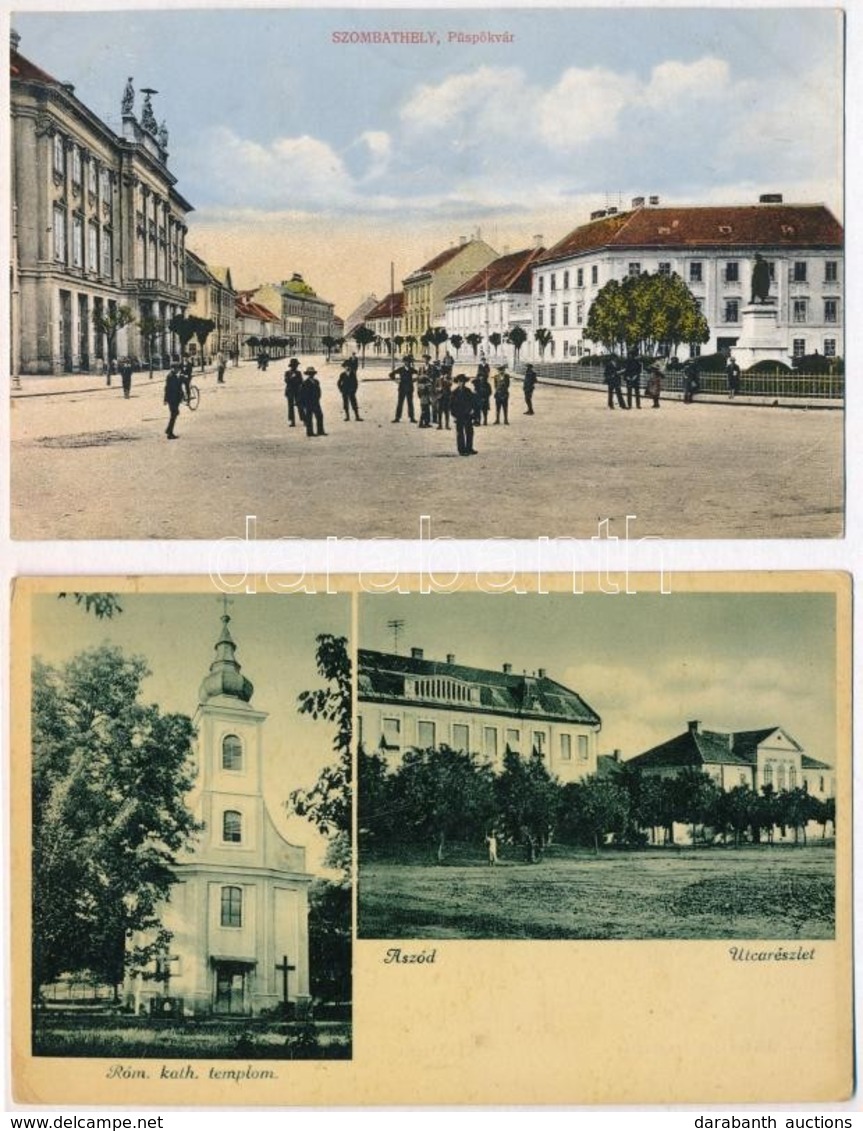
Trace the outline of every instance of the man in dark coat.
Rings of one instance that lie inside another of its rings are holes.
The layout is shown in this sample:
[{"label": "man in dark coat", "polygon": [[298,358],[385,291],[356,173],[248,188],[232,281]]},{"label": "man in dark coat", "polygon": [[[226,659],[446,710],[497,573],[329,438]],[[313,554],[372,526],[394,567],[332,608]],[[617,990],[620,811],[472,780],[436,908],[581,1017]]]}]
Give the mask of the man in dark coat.
[{"label": "man in dark coat", "polygon": [[697,367],[694,361],[691,359],[685,363],[683,370],[684,394],[683,399],[684,403],[692,403],[695,395],[700,391],[700,380]]},{"label": "man in dark coat", "polygon": [[169,408],[169,421],[166,430],[167,439],[175,439],[174,426],[178,416],[180,405],[184,400],[183,381],[178,364],[172,364],[166,378],[164,393],[164,402]]},{"label": "man in dark coat", "polygon": [[303,376],[299,368],[298,358],[292,357],[289,361],[288,369],[284,373],[285,395],[287,402],[287,416],[290,427],[294,427],[296,412],[299,411],[301,422],[305,423],[299,404],[299,397],[303,384]]},{"label": "man in dark coat", "polygon": [[458,374],[455,379],[455,387],[450,398],[450,410],[456,426],[457,449],[459,454],[464,456],[476,454],[473,447],[474,427],[475,395],[467,386],[467,378],[465,374]]},{"label": "man in dark coat", "polygon": [[508,425],[508,411],[510,378],[505,364],[497,365],[494,379],[495,423],[499,425],[502,413],[504,425]]},{"label": "man in dark coat", "polygon": [[729,356],[727,361],[726,372],[729,400],[734,398],[740,387],[741,371],[740,367],[736,362],[733,357]]},{"label": "man in dark coat", "polygon": [[622,396],[621,385],[621,376],[615,357],[609,356],[605,362],[604,371],[604,383],[606,383],[608,390],[608,409],[614,409],[613,399],[616,396],[619,407],[624,410],[627,407]]},{"label": "man in dark coat", "polygon": [[630,350],[624,368],[624,380],[626,385],[627,401],[627,408],[631,409],[634,394],[637,410],[641,408],[640,392],[641,370],[641,362],[637,350]]},{"label": "man in dark coat", "polygon": [[525,402],[527,406],[525,414],[530,415],[534,414],[532,402],[535,387],[537,383],[537,376],[532,364],[527,364],[523,378],[523,393]]},{"label": "man in dark coat", "polygon": [[[316,375],[317,371],[314,367],[310,366],[304,370],[305,379],[303,383],[299,402],[303,415],[306,427],[307,436],[325,436],[324,421],[321,405],[321,387]],[[315,432],[315,422],[318,426]]]},{"label": "man in dark coat", "polygon": [[341,394],[346,422],[350,420],[350,410],[353,409],[355,420],[359,421],[363,420],[359,415],[357,401],[358,379],[356,367],[352,364],[352,359],[346,359],[342,364],[342,369],[337,380],[337,386]]},{"label": "man in dark coat", "polygon": [[397,406],[393,422],[400,422],[403,408],[407,407],[410,422],[415,423],[414,402],[414,379],[416,371],[413,366],[413,358],[409,355],[405,355],[401,366],[390,374],[391,378],[398,381],[398,395]]},{"label": "man in dark coat", "polygon": [[133,367],[130,357],[124,357],[120,365],[120,372],[124,397],[128,399],[130,396]]}]

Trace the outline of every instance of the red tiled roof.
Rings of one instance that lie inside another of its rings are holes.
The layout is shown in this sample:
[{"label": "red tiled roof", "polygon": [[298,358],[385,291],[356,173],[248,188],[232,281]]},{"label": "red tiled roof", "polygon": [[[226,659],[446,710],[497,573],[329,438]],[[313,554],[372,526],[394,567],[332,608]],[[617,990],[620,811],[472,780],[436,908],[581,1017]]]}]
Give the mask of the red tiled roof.
[{"label": "red tiled roof", "polygon": [[59,86],[63,85],[52,76],[38,67],[12,48],[10,52],[10,79],[19,79],[25,81],[35,81],[44,82]]},{"label": "red tiled roof", "polygon": [[399,292],[389,295],[382,300],[365,315],[365,321],[368,321],[387,318],[397,318],[402,316],[404,311],[404,292]]},{"label": "red tiled roof", "polygon": [[824,247],[841,249],[844,242],[844,228],[824,205],[760,204],[747,206],[648,207],[604,217],[577,227],[545,253],[540,262],[549,262],[600,249],[677,248],[692,249],[717,247]]},{"label": "red tiled roof", "polygon": [[481,270],[446,296],[447,300],[488,292],[506,292],[531,293],[532,264],[544,254],[545,249],[534,247],[500,257]]},{"label": "red tiled roof", "polygon": [[250,301],[246,301],[238,297],[236,301],[236,312],[238,316],[256,319],[260,321],[275,322],[279,321],[279,317],[260,304]]}]

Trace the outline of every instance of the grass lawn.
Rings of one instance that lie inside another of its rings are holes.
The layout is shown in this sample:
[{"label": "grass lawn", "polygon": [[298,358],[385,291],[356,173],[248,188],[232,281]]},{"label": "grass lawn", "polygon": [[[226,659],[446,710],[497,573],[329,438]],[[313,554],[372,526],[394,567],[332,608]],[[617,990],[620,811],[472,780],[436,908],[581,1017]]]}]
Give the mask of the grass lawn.
[{"label": "grass lawn", "polygon": [[835,934],[835,856],[832,843],[802,847],[755,845],[738,848],[683,849],[632,851],[605,850],[597,857],[586,851],[554,845],[538,865],[505,858],[494,869],[478,858],[477,851],[454,850],[448,863],[436,865],[431,849],[425,861],[408,851],[398,859],[361,859],[359,879],[359,936],[363,938],[684,939],[829,939]]}]

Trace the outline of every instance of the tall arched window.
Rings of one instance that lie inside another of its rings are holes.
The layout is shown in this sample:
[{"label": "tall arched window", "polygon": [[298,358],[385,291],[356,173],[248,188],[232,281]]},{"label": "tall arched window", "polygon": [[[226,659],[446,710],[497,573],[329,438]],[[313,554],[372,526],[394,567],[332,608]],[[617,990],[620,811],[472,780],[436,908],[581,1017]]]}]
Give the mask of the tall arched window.
[{"label": "tall arched window", "polygon": [[242,843],[242,815],[239,811],[231,810],[223,811],[223,829],[222,838],[224,842],[235,843]]},{"label": "tall arched window", "polygon": [[242,927],[242,888],[233,886],[226,886],[221,889],[221,927]]},{"label": "tall arched window", "polygon": [[224,737],[222,743],[222,768],[226,770],[238,771],[243,769],[243,749],[241,740],[238,736],[231,734]]}]

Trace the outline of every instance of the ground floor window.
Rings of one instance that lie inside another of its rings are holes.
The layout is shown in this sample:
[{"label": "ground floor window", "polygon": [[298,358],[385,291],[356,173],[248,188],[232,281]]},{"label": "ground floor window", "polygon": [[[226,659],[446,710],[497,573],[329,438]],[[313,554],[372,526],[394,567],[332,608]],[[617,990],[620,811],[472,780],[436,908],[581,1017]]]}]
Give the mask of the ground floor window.
[{"label": "ground floor window", "polygon": [[804,357],[806,352],[805,345],[805,339],[793,339],[793,357],[798,358]]},{"label": "ground floor window", "polygon": [[824,340],[824,356],[832,358],[836,356],[836,338],[828,338]]}]

